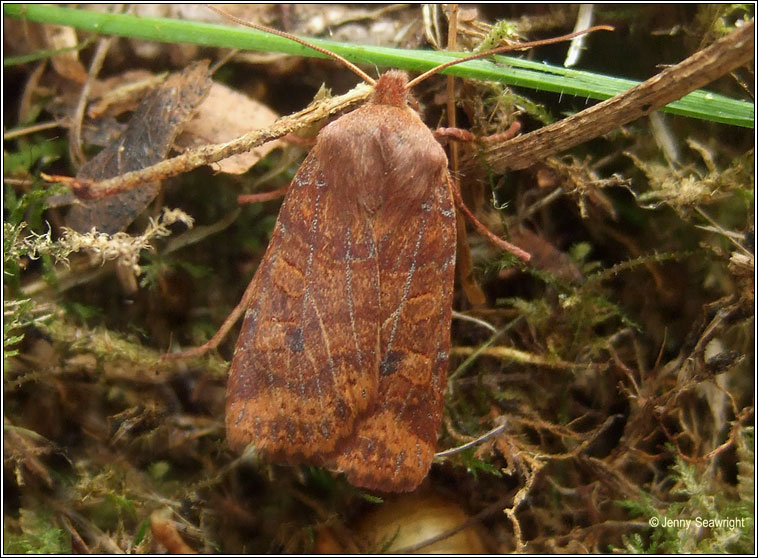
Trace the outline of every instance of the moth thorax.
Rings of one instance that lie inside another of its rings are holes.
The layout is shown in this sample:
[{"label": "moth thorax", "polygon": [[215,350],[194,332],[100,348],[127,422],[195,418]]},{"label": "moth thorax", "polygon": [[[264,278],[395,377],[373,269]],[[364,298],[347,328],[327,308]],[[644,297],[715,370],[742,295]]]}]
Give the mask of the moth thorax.
[{"label": "moth thorax", "polygon": [[407,102],[408,91],[407,87],[408,79],[408,75],[404,72],[396,70],[391,70],[381,75],[375,86],[372,99],[372,103],[397,106],[405,106]]}]

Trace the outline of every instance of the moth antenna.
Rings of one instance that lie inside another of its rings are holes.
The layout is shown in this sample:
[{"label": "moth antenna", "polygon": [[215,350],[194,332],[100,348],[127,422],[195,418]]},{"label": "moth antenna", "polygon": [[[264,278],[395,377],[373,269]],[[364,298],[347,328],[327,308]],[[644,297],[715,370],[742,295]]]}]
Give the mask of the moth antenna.
[{"label": "moth antenna", "polygon": [[224,10],[213,5],[207,5],[207,7],[222,16],[239,24],[291,40],[334,59],[342,63],[346,67],[360,77],[370,85],[375,85],[376,81],[358,67],[341,56],[324,48],[320,47],[292,34],[247,21],[234,15],[229,13]]},{"label": "moth antenna", "polygon": [[606,30],[613,31],[614,27],[606,25],[599,25],[584,30],[553,38],[521,43],[514,45],[508,45],[447,62],[433,68],[411,80],[407,84],[407,88],[409,89],[431,76],[451,66],[472,60],[478,59],[503,52],[512,51],[523,50],[564,41],[572,39],[577,36],[600,30]]}]

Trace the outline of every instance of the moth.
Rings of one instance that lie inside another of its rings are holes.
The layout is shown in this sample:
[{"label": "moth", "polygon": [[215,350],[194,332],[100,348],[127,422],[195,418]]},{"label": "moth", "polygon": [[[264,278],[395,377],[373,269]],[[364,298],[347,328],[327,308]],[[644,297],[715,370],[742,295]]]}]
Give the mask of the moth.
[{"label": "moth", "polygon": [[324,127],[287,191],[268,247],[240,305],[247,308],[231,365],[226,397],[226,428],[229,447],[240,452],[250,443],[271,462],[324,466],[344,473],[352,485],[387,492],[412,491],[421,483],[430,469],[440,428],[449,351],[456,244],[455,194],[444,150],[409,103],[411,86],[446,66],[441,66],[411,81],[403,71],[388,71],[376,81],[340,57],[286,33],[258,26],[223,13],[234,21],[286,37],[338,59],[375,87],[369,102]]},{"label": "moth", "polygon": [[431,464],[440,427],[449,346],[456,243],[455,207],[444,150],[407,101],[407,74],[391,70],[380,77],[369,103],[324,127],[288,190],[265,255],[250,285],[256,295],[246,312],[231,367],[226,400],[226,433],[231,448],[241,449],[251,442],[271,460],[289,463],[311,463],[343,471],[351,484],[381,491],[412,491],[425,477]]}]

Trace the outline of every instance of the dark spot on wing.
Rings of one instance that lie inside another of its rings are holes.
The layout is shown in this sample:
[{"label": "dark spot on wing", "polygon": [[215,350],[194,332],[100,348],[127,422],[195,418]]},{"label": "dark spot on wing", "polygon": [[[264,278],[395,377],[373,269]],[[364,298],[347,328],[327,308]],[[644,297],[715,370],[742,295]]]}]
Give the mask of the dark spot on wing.
[{"label": "dark spot on wing", "polygon": [[380,365],[380,373],[385,376],[391,375],[396,372],[402,360],[403,356],[398,352],[390,350],[386,353]]},{"label": "dark spot on wing", "polygon": [[301,328],[297,327],[295,328],[291,328],[288,332],[285,341],[286,344],[289,349],[296,353],[302,352],[304,348],[304,343],[303,332]]}]

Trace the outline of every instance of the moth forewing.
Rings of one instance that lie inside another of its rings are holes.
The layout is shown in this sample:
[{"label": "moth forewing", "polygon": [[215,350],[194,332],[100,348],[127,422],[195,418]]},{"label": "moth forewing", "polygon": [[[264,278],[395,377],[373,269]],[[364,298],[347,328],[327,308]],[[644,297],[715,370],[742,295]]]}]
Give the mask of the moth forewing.
[{"label": "moth forewing", "polygon": [[365,215],[341,211],[343,193],[326,182],[321,159],[324,147],[320,140],[301,166],[284,200],[271,241],[253,280],[257,294],[246,313],[232,363],[227,390],[227,433],[231,446],[238,448],[253,443],[273,459],[289,462],[322,462],[324,455],[334,452],[338,441],[352,434],[355,417],[370,410],[376,398],[378,286],[376,252]]}]

